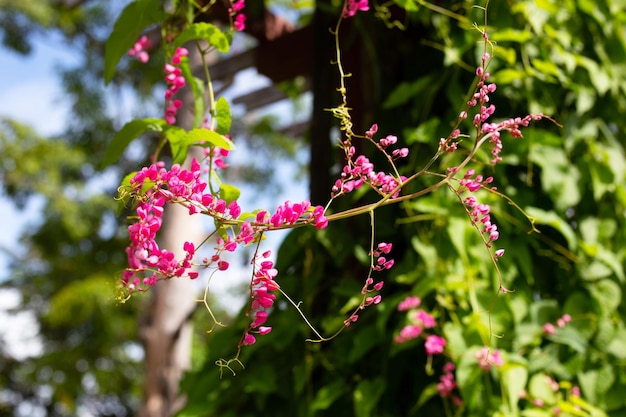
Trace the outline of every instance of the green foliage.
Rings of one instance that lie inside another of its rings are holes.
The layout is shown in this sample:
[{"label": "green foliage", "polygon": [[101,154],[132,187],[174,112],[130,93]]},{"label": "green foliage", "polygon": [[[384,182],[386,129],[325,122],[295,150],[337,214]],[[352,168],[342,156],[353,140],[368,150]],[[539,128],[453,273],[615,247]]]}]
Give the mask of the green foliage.
[{"label": "green foliage", "polygon": [[102,167],[106,167],[118,161],[122,157],[123,153],[132,141],[147,131],[160,132],[169,127],[162,119],[148,118],[146,119],[134,120],[125,124],[115,135],[108,146],[102,163]]},{"label": "green foliage", "polygon": [[[19,310],[32,315],[38,323],[38,339],[44,346],[40,354],[15,361],[8,356],[0,362],[2,372],[1,389],[24,403],[36,404],[51,415],[75,415],[83,403],[90,402],[102,407],[115,405],[118,410],[129,410],[137,397],[137,383],[140,379],[139,364],[129,353],[137,344],[134,308],[119,309],[116,305],[112,288],[114,279],[124,260],[120,254],[124,244],[112,222],[115,204],[107,194],[87,192],[81,170],[89,165],[89,152],[84,148],[69,145],[63,138],[49,139],[39,137],[33,130],[11,120],[3,120],[0,130],[1,178],[5,194],[19,204],[27,204],[34,195],[46,206],[37,222],[26,230],[22,241],[23,251],[15,247],[10,248],[13,254],[8,279],[0,284],[3,289],[18,292],[21,298]],[[0,406],[12,415],[20,415],[14,409],[18,406],[9,399]],[[93,381],[96,386],[85,390],[85,380]],[[49,394],[42,398],[41,390],[44,385]]]},{"label": "green foliage", "polygon": [[182,57],[180,66],[182,73],[186,81],[189,85],[192,91],[194,99],[194,118],[193,127],[197,128],[201,126],[203,122],[206,109],[205,100],[206,93],[205,92],[205,83],[200,79],[192,74],[191,69],[189,65],[189,61],[187,57]]},{"label": "green foliage", "polygon": [[104,79],[107,84],[112,80],[115,73],[117,64],[137,40],[141,32],[149,26],[160,22],[165,17],[161,10],[161,2],[158,0],[136,0],[128,4],[124,9],[116,21],[111,34],[108,38],[105,45],[104,66]]},{"label": "green foliage", "polygon": [[[482,202],[490,204],[501,233],[497,245],[507,250],[497,273],[485,247],[454,194],[441,190],[396,207],[387,207],[377,212],[376,240],[394,242],[395,269],[384,277],[383,302],[331,342],[321,345],[303,342],[308,335],[297,313],[279,302],[269,318],[274,332],[243,352],[242,361],[249,367],[234,376],[212,381],[213,361],[228,350],[223,341],[211,341],[216,348],[204,368],[187,376],[186,388],[208,383],[205,393],[190,390],[189,405],[180,415],[256,415],[271,408],[275,416],[374,415],[552,416],[558,407],[562,416],[620,416],[626,411],[623,395],[625,330],[622,294],[626,259],[624,223],[626,170],[624,108],[626,46],[620,34],[626,15],[624,7],[612,3],[529,1],[489,3],[486,31],[495,43],[490,71],[499,88],[492,97],[498,119],[540,111],[553,117],[562,127],[544,121],[525,130],[523,140],[504,136],[503,162],[493,169],[487,163],[491,156],[480,153],[475,162],[485,176],[493,175],[498,191],[511,199],[485,192],[476,194]],[[364,71],[380,94],[372,103],[349,103],[353,107],[366,104],[374,122],[379,123],[379,132],[393,133],[412,145],[412,160],[402,168],[408,175],[425,165],[462,108],[482,48],[476,44],[481,35],[467,22],[483,23],[482,12],[470,2],[397,1],[407,9],[406,32],[392,31],[362,16],[355,17],[354,34],[366,44],[371,66],[347,67],[346,72]],[[354,218],[333,224],[324,232],[292,231],[281,247],[278,262],[281,286],[320,327],[331,333],[358,288],[367,266],[359,255],[367,245],[370,225],[367,219]],[[417,295],[438,321],[433,331],[447,338],[445,355],[426,358],[422,338],[399,346],[392,341],[406,320],[394,307],[407,295]],[[461,406],[438,395],[437,385],[445,362],[453,361]],[[502,355],[502,365],[481,369],[477,359],[484,346]],[[464,155],[444,155],[433,169],[440,172],[457,163]],[[559,328],[556,321],[566,313],[572,320]],[[271,382],[267,390],[258,389],[258,377]],[[416,190],[437,179],[425,175]],[[265,365],[280,357],[280,365],[268,370]],[[555,325],[554,333],[545,330],[546,323]],[[500,283],[512,292],[499,293]],[[359,196],[344,206],[357,205]]]},{"label": "green foliage", "polygon": [[225,53],[229,51],[231,42],[227,33],[222,32],[219,28],[212,24],[204,22],[190,24],[185,30],[178,35],[173,43],[174,48],[182,46],[188,42],[194,40],[203,40],[220,52]]}]

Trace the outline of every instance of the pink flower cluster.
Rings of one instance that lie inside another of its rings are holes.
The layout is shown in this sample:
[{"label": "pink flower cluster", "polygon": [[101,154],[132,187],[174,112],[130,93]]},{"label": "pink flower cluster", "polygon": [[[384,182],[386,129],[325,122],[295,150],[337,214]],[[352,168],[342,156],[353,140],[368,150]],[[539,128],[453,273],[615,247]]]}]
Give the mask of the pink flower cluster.
[{"label": "pink flower cluster", "polygon": [[[410,296],[402,300],[397,307],[398,311],[408,311],[409,324],[405,325],[400,331],[398,336],[396,336],[395,341],[398,344],[407,342],[410,340],[415,339],[422,335],[424,329],[431,329],[436,326],[436,322],[433,316],[429,313],[422,309],[416,310],[421,305],[421,298],[414,296]],[[443,348],[445,345],[445,339],[435,336],[426,336],[425,349],[429,355],[443,352]]]},{"label": "pink flower cluster", "polygon": [[343,17],[346,18],[354,16],[358,11],[368,11],[369,7],[368,0],[346,0],[343,11]]},{"label": "pink flower cluster", "polygon": [[[563,411],[561,407],[569,401],[572,405],[567,405],[567,408],[575,410],[579,412],[575,415],[585,415],[581,411],[580,413],[581,408],[577,401],[572,401],[572,398],[580,398],[581,394],[579,386],[572,386],[571,388],[566,390],[566,397],[567,402],[560,399],[557,401],[558,405],[554,406],[550,404],[546,404],[544,400],[540,398],[533,398],[529,397],[529,394],[524,388],[518,398],[528,400],[533,406],[543,408],[554,416],[557,417],[562,415]],[[560,384],[553,377],[546,375],[546,381],[554,393],[558,393],[561,389]],[[572,414],[566,413],[567,416]]]},{"label": "pink flower cluster", "polygon": [[478,364],[483,370],[490,370],[492,365],[499,367],[503,365],[503,360],[500,353],[498,349],[491,349],[485,346],[475,354]]},{"label": "pink flower cluster", "polygon": [[446,343],[446,339],[443,337],[435,335],[429,335],[426,339],[424,346],[427,354],[430,355],[440,354],[443,353]]},{"label": "pink flower cluster", "polygon": [[[333,186],[331,195],[333,198],[360,188],[365,184],[367,184],[381,195],[386,196],[393,193],[392,198],[398,197],[400,191],[396,189],[407,177],[401,176],[398,178],[383,172],[376,172],[374,166],[366,156],[360,155],[354,159],[356,148],[345,141],[344,145],[346,149],[347,164],[343,167],[340,177]],[[379,150],[387,155],[386,150],[389,146],[397,142],[397,136],[389,135],[376,143]],[[389,158],[393,160],[407,157],[409,152],[408,148],[402,148],[393,150]],[[366,133],[366,137],[374,142],[373,135],[377,132],[378,128],[375,123]]]},{"label": "pink flower cluster", "polygon": [[374,278],[368,277],[365,282],[364,286],[362,288],[361,293],[364,297],[357,311],[344,321],[344,324],[346,327],[358,320],[358,310],[362,310],[369,306],[379,304],[382,300],[382,296],[378,294],[374,296],[365,296],[369,293],[379,291],[381,290],[384,284],[384,281],[380,281],[374,284]]},{"label": "pink flower cluster", "polygon": [[280,288],[280,287],[274,279],[279,272],[274,268],[273,261],[267,260],[272,252],[266,251],[261,255],[256,257],[253,263],[255,267],[254,277],[250,284],[251,302],[250,308],[246,314],[254,317],[245,332],[238,347],[255,344],[256,339],[252,332],[262,335],[265,335],[271,332],[272,328],[267,326],[263,326],[268,317],[268,310],[273,306],[276,295],[272,293]]},{"label": "pink flower cluster", "polygon": [[374,268],[375,271],[381,271],[385,269],[391,269],[394,264],[394,259],[388,259],[382,255],[389,254],[392,248],[392,244],[390,243],[381,242],[377,245],[377,249],[373,251],[373,255],[375,259],[375,263]]},{"label": "pink flower cluster", "polygon": [[549,323],[549,322],[544,324],[543,329],[544,334],[552,335],[556,333],[557,329],[557,327],[559,328],[564,328],[571,320],[571,316],[568,314],[564,314],[562,317],[558,318],[556,322],[556,327],[553,323]]},{"label": "pink flower cluster", "polygon": [[498,123],[484,123],[480,131],[484,134],[493,134],[489,142],[495,146],[491,151],[493,158],[491,162],[495,165],[503,159],[499,155],[502,149],[502,143],[500,139],[500,131],[509,131],[514,139],[523,137],[520,129],[529,125],[530,121],[534,121],[541,120],[545,116],[540,113],[538,114],[534,114],[528,115],[523,118],[519,117],[508,119]]},{"label": "pink flower cluster", "polygon": [[[490,215],[490,206],[487,204],[480,204],[474,194],[464,198],[463,202],[469,211],[470,219],[473,225],[477,225],[482,224],[482,228],[481,232],[486,238],[488,242],[486,246],[491,247],[490,243],[498,239],[499,235],[498,229],[496,224],[492,223]],[[472,193],[482,188],[488,188],[493,181],[493,177],[488,177],[484,179],[482,175],[476,175],[474,169],[469,169],[464,176],[459,182],[460,186],[459,195],[467,191]],[[496,255],[498,258],[504,254],[504,250],[497,250]],[[491,187],[492,191],[497,188]]]},{"label": "pink flower cluster", "polygon": [[[368,276],[361,290],[361,294],[363,295],[363,299],[357,311],[344,321],[344,325],[348,326],[352,323],[358,321],[358,311],[363,309],[369,306],[379,304],[383,297],[379,294],[372,296],[368,296],[367,294],[380,291],[384,285],[384,281],[380,281],[375,284],[372,277]],[[377,245],[377,249],[373,250],[371,254],[374,260],[372,271],[381,271],[385,269],[389,269],[393,266],[394,262],[392,259],[387,260],[382,254],[389,254],[393,244],[382,242]]]},{"label": "pink flower cluster", "polygon": [[[161,228],[163,207],[166,198],[158,197],[146,203],[140,203],[136,209],[139,220],[128,227],[131,244],[126,249],[129,266],[122,274],[123,283],[131,290],[141,290],[143,286],[154,286],[160,276],[183,276],[191,266],[191,261],[195,253],[195,246],[190,242],[185,242],[184,249],[186,256],[182,261],[176,261],[174,253],[164,249],[160,249],[155,240],[157,231]],[[197,272],[190,271],[186,274],[193,279],[199,276]]]},{"label": "pink flower cluster", "polygon": [[[452,393],[458,386],[456,382],[454,374],[455,366],[453,362],[447,362],[443,368],[443,373],[440,377],[440,381],[437,385],[437,389],[440,396],[444,398],[452,396]],[[456,403],[459,405],[460,398],[456,397],[452,397],[457,399]]]},{"label": "pink flower cluster", "polygon": [[[479,78],[475,92],[472,97],[467,103],[468,107],[473,107],[478,106],[479,110],[473,117],[473,124],[481,135],[491,135],[489,142],[493,147],[491,152],[492,158],[491,163],[494,165],[503,160],[500,156],[503,146],[500,137],[500,131],[509,131],[514,138],[522,138],[521,128],[529,125],[530,121],[535,120],[539,120],[545,117],[543,114],[534,114],[523,117],[512,118],[498,123],[488,123],[487,120],[495,113],[496,107],[492,104],[488,104],[490,101],[489,94],[495,92],[497,87],[495,83],[487,83],[487,80],[490,76],[486,69],[491,58],[489,53],[485,52],[482,56],[482,61],[480,66],[476,70],[476,74]],[[441,145],[448,151],[452,151],[456,149],[456,144],[453,146],[449,144],[449,140],[442,139]],[[468,118],[467,111],[462,111],[459,116],[459,121]],[[489,40],[486,33],[482,35],[485,41]]]},{"label": "pink flower cluster", "polygon": [[328,223],[328,219],[324,215],[324,208],[321,206],[317,206],[311,210],[311,205],[309,201],[304,201],[300,203],[294,203],[287,201],[276,209],[275,213],[271,215],[265,210],[259,211],[256,216],[256,225],[261,225],[266,224],[270,225],[275,229],[279,229],[288,226],[294,225],[295,223],[303,220],[309,223],[313,223],[318,230],[327,227]]},{"label": "pink flower cluster", "polygon": [[229,155],[229,150],[218,147],[213,147],[211,148],[205,148],[204,151],[205,156],[212,158],[213,165],[217,168],[221,169],[225,169],[230,166],[225,162],[225,158]]},{"label": "pink flower cluster", "polygon": [[[207,184],[200,180],[200,166],[194,159],[191,171],[186,170],[175,164],[169,172],[164,167],[164,163],[153,164],[148,168],[144,168],[136,174],[130,181],[131,187],[135,194],[141,193],[146,182],[152,186],[146,191],[136,209],[138,221],[128,227],[131,245],[126,249],[129,267],[122,275],[123,282],[130,290],[142,290],[142,285],[153,286],[160,277],[183,276],[191,266],[191,261],[195,253],[195,246],[190,242],[186,242],[183,248],[187,254],[182,261],[177,261],[173,253],[165,249],[161,250],[156,241],[156,235],[161,227],[165,203],[181,200],[196,201],[201,199],[202,193]],[[192,279],[198,276],[198,272],[188,272],[187,275]]]},{"label": "pink flower cluster", "polygon": [[182,57],[187,56],[189,51],[185,48],[180,47],[176,49],[170,63],[165,64],[164,70],[165,74],[165,79],[167,86],[165,93],[166,106],[164,118],[167,123],[172,125],[176,123],[176,115],[179,109],[182,105],[182,101],[177,99],[173,99],[174,95],[183,87],[185,86],[185,79],[182,75],[180,65]]},{"label": "pink flower cluster", "polygon": [[245,23],[246,17],[241,11],[245,6],[245,0],[236,0],[229,9],[229,13],[233,19],[233,27],[238,31],[243,31],[245,28]]},{"label": "pink flower cluster", "polygon": [[151,43],[145,35],[140,37],[140,38],[128,52],[129,57],[136,57],[139,61],[143,63],[147,63],[149,59],[149,53],[146,51],[152,47]]},{"label": "pink flower cluster", "polygon": [[[190,215],[202,212],[222,221],[235,221],[241,216],[241,209],[236,201],[227,202],[205,191],[208,185],[203,178],[200,164],[194,158],[189,171],[176,164],[167,170],[162,162],[145,167],[130,180],[131,191],[140,201],[136,209],[138,221],[128,227],[131,243],[127,250],[129,267],[123,274],[123,283],[131,290],[144,290],[141,285],[152,286],[159,280],[187,274],[190,278],[197,278],[198,272],[186,272],[192,266],[191,261],[195,253],[195,246],[190,242],[185,243],[184,249],[187,256],[181,261],[177,261],[172,252],[160,249],[155,239],[162,224],[162,215],[166,203],[180,203],[187,207]],[[259,211],[254,222],[245,221],[239,222],[231,234],[218,239],[215,254],[203,262],[204,267],[215,265],[218,270],[226,270],[229,266],[228,262],[220,258],[223,251],[234,252],[238,246],[252,243],[262,231],[280,228],[297,222],[314,225],[318,229],[326,227],[328,223],[322,206],[311,207],[310,201],[294,204],[288,201],[277,209],[273,216],[264,211]]]}]

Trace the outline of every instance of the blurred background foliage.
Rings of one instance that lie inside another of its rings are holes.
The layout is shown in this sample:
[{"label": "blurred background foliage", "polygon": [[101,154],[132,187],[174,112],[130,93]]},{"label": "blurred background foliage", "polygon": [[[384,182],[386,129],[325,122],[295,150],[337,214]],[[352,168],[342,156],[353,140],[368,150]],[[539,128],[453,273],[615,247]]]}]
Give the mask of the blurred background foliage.
[{"label": "blurred background foliage", "polygon": [[[523,140],[504,135],[503,163],[492,169],[488,152],[477,156],[475,170],[494,177],[498,190],[511,198],[535,223],[507,201],[493,194],[481,193],[481,201],[489,203],[501,233],[496,245],[507,250],[499,265],[505,286],[514,292],[497,296],[498,278],[485,249],[456,196],[443,189],[414,201],[380,209],[376,214],[376,240],[394,242],[395,268],[384,274],[383,303],[362,313],[359,321],[328,344],[305,343],[311,334],[296,311],[281,299],[268,320],[275,330],[242,352],[243,369],[221,375],[215,360],[232,357],[246,319],[241,312],[228,328],[204,335],[209,318],[199,309],[193,368],[181,383],[188,403],[179,416],[325,416],[329,415],[380,416],[447,415],[482,416],[552,416],[558,406],[564,415],[621,416],[626,412],[626,329],[624,324],[626,165],[626,70],[626,3],[616,0],[513,0],[489,2],[486,27],[494,46],[490,72],[499,89],[492,95],[496,120],[542,111],[563,126],[541,120],[525,130]],[[124,263],[125,221],[115,216],[114,192],[121,174],[137,169],[142,160],[132,154],[104,173],[97,170],[107,144],[124,121],[109,104],[129,86],[137,87],[131,113],[140,116],[160,111],[151,92],[157,75],[145,77],[131,62],[105,91],[102,81],[102,45],[119,10],[102,1],[55,2],[43,1],[0,1],[0,19],[4,45],[20,53],[30,52],[30,35],[60,31],[81,58],[78,68],[66,68],[61,75],[73,112],[65,134],[43,139],[31,128],[4,118],[0,127],[0,173],[4,195],[21,207],[34,198],[44,207],[37,222],[25,231],[2,288],[19,292],[22,301],[15,311],[29,311],[36,315],[42,354],[20,360],[0,354],[0,415],[78,415],[132,415],[141,399],[141,350],[135,325],[142,298],[117,307],[113,301],[114,282]],[[369,94],[360,102],[348,103],[363,114],[360,131],[378,122],[380,134],[395,134],[411,147],[410,160],[400,168],[410,174],[428,161],[464,106],[483,48],[479,27],[486,21],[482,2],[397,0],[371,4],[370,12],[356,15],[342,40],[342,51],[359,50],[360,62],[345,69],[363,77],[348,89],[348,99],[360,88]],[[285,240],[278,253],[279,283],[320,329],[332,334],[353,306],[367,273],[370,220],[366,216],[333,223],[325,231],[295,230]],[[420,339],[401,346],[392,341],[407,318],[395,308],[406,295],[416,295],[437,320],[436,332],[448,340],[445,355],[428,359]],[[279,134],[272,139],[271,121],[263,118],[252,131],[250,147],[289,160],[297,150]],[[454,361],[462,408],[438,396],[436,388],[445,361]],[[483,345],[501,351],[505,365],[484,373],[473,356]],[[316,1],[316,10],[332,21],[340,11],[340,1]],[[266,181],[271,175],[264,166],[250,176],[246,162],[234,175]],[[567,313],[572,322],[550,336],[542,328]],[[367,201],[368,196],[343,197],[336,210]],[[455,155],[443,157],[432,170],[442,172],[459,160]],[[561,384],[556,393],[546,381],[547,376]],[[580,386],[582,399],[570,395],[572,386]],[[433,183],[433,177],[424,176],[416,187]],[[267,2],[288,8],[294,2]],[[329,62],[328,71],[337,79],[336,70]]]}]

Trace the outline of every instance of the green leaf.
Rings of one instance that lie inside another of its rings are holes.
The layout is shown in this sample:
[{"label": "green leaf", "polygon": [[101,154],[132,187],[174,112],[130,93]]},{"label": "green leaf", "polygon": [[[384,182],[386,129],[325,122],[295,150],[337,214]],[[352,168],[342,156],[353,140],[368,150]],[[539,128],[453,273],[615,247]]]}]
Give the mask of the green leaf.
[{"label": "green leaf", "polygon": [[104,75],[105,83],[109,83],[113,77],[118,63],[121,59],[134,44],[137,40],[142,30],[151,25],[160,22],[163,18],[160,0],[136,0],[126,6],[118,18],[110,35],[105,44],[104,71]]},{"label": "green leaf", "polygon": [[587,285],[587,287],[590,292],[597,301],[605,313],[609,314],[615,311],[621,303],[622,295],[620,286],[610,279],[603,279]]},{"label": "green leaf", "polygon": [[200,144],[203,146],[216,146],[228,150],[233,150],[236,148],[234,144],[231,140],[220,134],[214,131],[208,129],[200,128],[198,129],[194,129],[188,132],[187,137],[190,143],[195,143]]},{"label": "green leaf", "polygon": [[461,326],[451,322],[446,322],[443,327],[443,331],[445,336],[447,340],[447,344],[446,348],[454,358],[456,356],[461,356],[467,349],[467,345],[463,335],[463,329]]},{"label": "green leaf", "polygon": [[494,80],[499,84],[510,84],[516,81],[523,80],[528,76],[526,72],[522,70],[516,69],[507,68],[497,71],[494,75]]},{"label": "green leaf", "polygon": [[456,375],[457,379],[457,383],[463,399],[469,407],[475,407],[480,401],[481,396],[484,394],[485,388],[484,384],[480,383],[485,372],[478,365],[474,355],[479,350],[476,348],[472,348],[465,352],[458,366]]},{"label": "green leaf", "polygon": [[439,394],[439,391],[436,383],[432,383],[425,387],[422,391],[415,406],[412,408],[418,409],[431,399]]},{"label": "green leaf", "polygon": [[220,198],[224,200],[228,203],[235,201],[239,198],[240,194],[240,190],[236,187],[232,185],[228,184],[221,184],[219,191]]},{"label": "green leaf", "polygon": [[612,275],[612,270],[607,266],[603,263],[598,261],[592,261],[586,265],[581,268],[581,277],[586,280],[592,281],[608,277]]},{"label": "green leaf", "polygon": [[188,151],[189,146],[194,143],[187,142],[187,132],[183,129],[179,127],[175,126],[171,126],[165,131],[165,135],[170,145],[172,151],[173,163],[176,164],[182,164],[186,158]]},{"label": "green leaf", "polygon": [[192,129],[191,131],[187,132],[180,128],[175,127],[171,127],[165,132],[172,150],[173,160],[174,163],[182,163],[185,159],[187,155],[189,147],[193,145],[206,146],[217,146],[225,149],[230,150],[235,148],[234,144],[227,138],[211,130],[203,128]]},{"label": "green leaf", "polygon": [[607,348],[607,352],[610,353],[620,360],[626,359],[626,329],[620,328],[616,333],[613,339]]},{"label": "green leaf", "polygon": [[576,236],[570,225],[561,217],[553,211],[547,211],[534,207],[527,207],[525,210],[528,215],[532,218],[534,224],[545,225],[552,227],[561,233],[567,242],[569,250],[575,250],[577,247],[577,241]]},{"label": "green leaf", "polygon": [[110,302],[107,290],[111,284],[110,278],[105,275],[95,274],[76,281],[68,283],[64,286],[51,298],[45,319],[52,326],[66,326],[75,327],[80,325],[89,320],[92,316],[95,310]]},{"label": "green leaf", "polygon": [[176,47],[181,46],[192,40],[204,40],[214,47],[220,52],[225,53],[229,51],[230,43],[228,36],[221,31],[217,26],[206,22],[200,22],[198,23],[194,23],[190,25],[181,33],[177,37],[174,43]]},{"label": "green leaf", "polygon": [[118,161],[122,156],[125,150],[131,142],[142,134],[147,131],[162,131],[166,123],[161,119],[148,118],[144,119],[134,120],[125,124],[119,132],[114,137],[107,149],[102,162],[102,168],[106,167]]},{"label": "green leaf", "polygon": [[509,404],[517,409],[517,405],[520,395],[525,387],[528,380],[528,371],[527,367],[521,364],[509,363],[501,367],[500,371],[504,385],[506,389],[509,400]]},{"label": "green leaf", "polygon": [[375,407],[378,401],[385,389],[386,384],[384,379],[379,377],[372,380],[364,380],[360,382],[353,393],[355,417],[368,417],[372,415],[372,411]]},{"label": "green leaf", "polygon": [[564,78],[563,74],[559,67],[552,62],[543,60],[535,59],[532,63],[534,68],[540,72],[544,74],[549,76],[553,76],[560,80]]},{"label": "green leaf", "polygon": [[383,109],[390,109],[407,103],[410,99],[415,98],[425,89],[431,85],[433,81],[433,77],[428,76],[420,78],[416,81],[412,82],[404,82],[398,85],[389,95],[383,104]]},{"label": "green leaf", "polygon": [[205,110],[205,93],[204,82],[200,79],[194,76],[190,68],[188,57],[182,57],[180,67],[183,76],[192,90],[194,101],[194,115],[193,128],[197,128],[201,126],[204,118]]},{"label": "green leaf", "polygon": [[537,408],[531,408],[525,410],[521,412],[521,416],[524,417],[553,417],[554,415],[553,411],[548,411]]},{"label": "green leaf", "polygon": [[[534,144],[531,148],[530,156],[532,161],[541,167],[541,184],[543,189],[552,196],[554,202],[557,209],[564,211],[571,207],[576,205],[582,198],[580,187],[581,174],[579,169],[569,158],[561,144],[554,146],[547,146],[543,144]],[[548,139],[551,135],[546,133],[542,139]]]},{"label": "green leaf", "polygon": [[615,381],[615,374],[612,366],[610,363],[604,362],[604,364],[601,368],[579,373],[578,375],[578,379],[584,395],[590,403],[598,403],[598,396],[604,395],[608,391]]},{"label": "green leaf", "polygon": [[555,334],[550,335],[546,335],[546,338],[552,342],[561,344],[569,346],[577,352],[582,354],[586,352],[588,344],[586,339],[579,333],[577,329],[572,326],[568,326],[558,330]]},{"label": "green leaf", "polygon": [[217,121],[216,132],[222,135],[226,135],[230,130],[232,121],[231,116],[230,107],[228,101],[224,97],[220,97],[217,101],[216,106],[216,115],[215,117]]},{"label": "green leaf", "polygon": [[543,373],[539,373],[532,376],[529,382],[529,386],[528,390],[531,398],[536,399],[541,399],[547,405],[552,405],[556,403],[556,399],[555,394],[552,388],[548,375]]},{"label": "green leaf", "polygon": [[420,7],[417,0],[395,0],[395,2],[398,6],[403,8],[407,11],[409,11],[413,12],[418,11]]},{"label": "green leaf", "polygon": [[253,375],[246,379],[245,391],[249,394],[256,395],[266,394],[274,392],[278,389],[277,378],[277,374],[273,370],[270,364],[258,364],[254,369]]},{"label": "green leaf", "polygon": [[524,43],[531,40],[533,37],[532,33],[528,30],[521,31],[516,29],[508,28],[502,29],[496,31],[490,35],[490,40],[496,42],[515,42]]},{"label": "green leaf", "polygon": [[347,387],[343,380],[337,379],[330,384],[323,387],[317,392],[314,399],[310,405],[311,411],[320,410],[324,410],[328,408],[334,402],[347,391]]},{"label": "green leaf", "polygon": [[[428,143],[433,143],[437,137],[437,129],[439,128],[440,120],[435,118],[432,118],[421,124],[406,137],[407,145],[415,142]],[[421,202],[422,199],[419,199],[415,202]]]}]

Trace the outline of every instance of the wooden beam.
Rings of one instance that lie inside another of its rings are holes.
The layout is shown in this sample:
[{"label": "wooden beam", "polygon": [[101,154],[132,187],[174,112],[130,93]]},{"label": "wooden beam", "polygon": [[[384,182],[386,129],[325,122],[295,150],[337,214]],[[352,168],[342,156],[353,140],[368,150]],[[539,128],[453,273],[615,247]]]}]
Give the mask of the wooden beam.
[{"label": "wooden beam", "polygon": [[313,64],[313,53],[306,54],[294,53],[296,51],[313,51],[313,31],[311,26],[306,27],[284,35],[268,42],[262,42],[254,49],[255,55],[255,61],[258,72],[266,76],[276,83],[292,79],[299,75],[303,75],[307,76],[311,75]]}]

